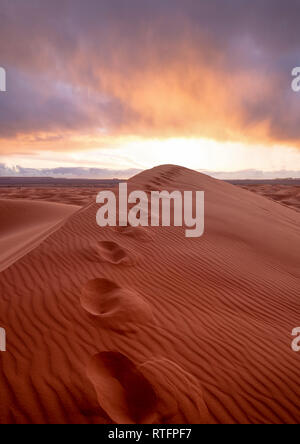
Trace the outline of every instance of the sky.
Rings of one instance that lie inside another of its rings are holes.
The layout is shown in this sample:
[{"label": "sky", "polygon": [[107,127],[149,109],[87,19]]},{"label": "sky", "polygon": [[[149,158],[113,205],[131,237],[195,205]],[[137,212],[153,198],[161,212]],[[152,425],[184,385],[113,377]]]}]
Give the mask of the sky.
[{"label": "sky", "polygon": [[130,176],[133,172],[165,163],[172,163],[203,171],[228,174],[232,172],[257,178],[258,170],[262,176],[300,177],[300,94],[291,89],[293,67],[300,66],[300,2],[296,0],[184,0],[22,0],[0,0],[0,66],[6,70],[6,92],[0,92],[0,174],[50,174],[59,170],[61,175],[94,174]]}]

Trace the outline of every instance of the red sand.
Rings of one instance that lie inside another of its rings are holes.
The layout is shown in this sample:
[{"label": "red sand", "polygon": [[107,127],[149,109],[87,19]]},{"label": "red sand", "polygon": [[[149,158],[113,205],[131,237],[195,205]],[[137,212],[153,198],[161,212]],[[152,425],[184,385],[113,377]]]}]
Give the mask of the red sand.
[{"label": "red sand", "polygon": [[19,200],[0,200],[0,271],[2,271],[33,248],[44,240],[52,231],[56,229],[58,224],[71,214],[80,209],[78,206]]},{"label": "red sand", "polygon": [[259,194],[275,201],[283,205],[287,206],[296,210],[300,212],[300,186],[298,185],[290,186],[292,185],[270,184],[263,184],[259,185],[249,185],[242,187],[248,190]]},{"label": "red sand", "polygon": [[94,203],[73,215],[44,241],[0,275],[0,324],[7,332],[7,352],[0,354],[0,423],[109,423],[114,422],[203,423],[300,423],[299,385],[297,373],[300,355],[291,350],[291,330],[300,324],[299,278],[300,216],[298,212],[237,187],[180,167],[163,166],[142,173],[129,181],[129,189],[205,190],[206,194],[206,231],[204,237],[186,240],[183,228],[155,228],[101,229],[96,225],[95,217],[98,206]]},{"label": "red sand", "polygon": [[11,186],[9,187],[0,187],[0,199],[18,199],[35,200],[62,203],[73,205],[83,206],[91,201],[92,199],[95,200],[100,188],[92,187],[73,187],[67,186],[63,187],[55,186],[47,186],[41,187],[31,186],[25,187]]}]

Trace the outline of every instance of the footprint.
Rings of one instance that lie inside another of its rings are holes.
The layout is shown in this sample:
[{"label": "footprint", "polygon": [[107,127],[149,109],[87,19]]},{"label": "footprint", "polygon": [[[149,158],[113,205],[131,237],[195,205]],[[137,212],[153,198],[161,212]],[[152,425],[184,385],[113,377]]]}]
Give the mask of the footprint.
[{"label": "footprint", "polygon": [[156,186],[161,187],[162,183],[161,184],[161,180],[155,179],[150,182],[150,183],[155,185]]},{"label": "footprint", "polygon": [[125,235],[137,241],[144,242],[149,242],[153,240],[152,236],[145,228],[141,227],[136,227],[129,226],[125,227],[118,227],[116,228],[119,233],[123,235]]},{"label": "footprint", "polygon": [[173,362],[166,359],[153,359],[137,367],[127,356],[117,352],[103,352],[94,356],[87,365],[87,374],[95,389],[100,406],[115,423],[136,424],[208,424],[212,422],[204,400],[201,387],[197,379]]},{"label": "footprint", "polygon": [[206,405],[204,400],[201,386],[197,379],[178,365],[170,360],[162,358],[148,361],[138,367],[139,370],[151,384],[157,396],[157,407],[158,423],[177,424],[208,424],[212,422]]},{"label": "footprint", "polygon": [[181,173],[181,172],[180,168],[178,168],[174,167],[169,170],[168,171],[161,174],[160,177],[167,180],[171,180],[175,178],[174,177]]},{"label": "footprint", "polygon": [[89,281],[83,288],[81,294],[80,301],[82,306],[87,312],[96,317],[97,321],[101,321],[101,326],[106,329],[110,329],[119,332],[135,331],[142,325],[150,323],[155,324],[153,314],[150,306],[144,298],[133,290],[120,287],[114,282],[104,278],[100,278]]},{"label": "footprint", "polygon": [[144,190],[147,194],[148,196],[150,195],[151,197],[151,192],[154,191],[161,191],[161,186],[157,186],[155,185],[151,182],[151,184],[148,184],[144,186]]},{"label": "footprint", "polygon": [[156,414],[156,408],[157,400],[156,395],[151,385],[134,364],[123,354],[116,352],[103,352],[94,356],[87,365],[87,374],[95,389],[100,406],[116,424],[145,424],[154,422]]},{"label": "footprint", "polygon": [[119,264],[128,265],[133,265],[135,261],[132,255],[125,249],[116,243],[112,241],[102,241],[98,243],[97,248],[101,261],[108,262],[112,264],[121,265]]}]

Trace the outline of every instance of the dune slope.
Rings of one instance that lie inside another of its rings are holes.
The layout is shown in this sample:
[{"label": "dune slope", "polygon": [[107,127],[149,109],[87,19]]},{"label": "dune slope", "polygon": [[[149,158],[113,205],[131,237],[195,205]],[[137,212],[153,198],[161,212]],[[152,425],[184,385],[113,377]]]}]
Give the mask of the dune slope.
[{"label": "dune slope", "polygon": [[204,423],[300,423],[300,392],[297,374],[300,356],[291,349],[291,330],[300,324],[299,278],[300,214],[248,191],[183,168],[167,165],[144,172],[129,181],[129,189],[205,190],[205,232],[202,238],[186,239],[183,227],[102,229],[96,225],[95,217],[98,206],[94,203],[72,217],[40,245],[0,274],[0,324],[7,332],[7,352],[0,354],[0,423],[109,423],[113,422]]},{"label": "dune slope", "polygon": [[42,202],[37,202],[22,200],[23,201],[11,199],[12,200],[0,200],[0,271],[2,271],[33,248],[44,239],[59,223],[79,209],[80,207],[72,205],[57,204]]}]

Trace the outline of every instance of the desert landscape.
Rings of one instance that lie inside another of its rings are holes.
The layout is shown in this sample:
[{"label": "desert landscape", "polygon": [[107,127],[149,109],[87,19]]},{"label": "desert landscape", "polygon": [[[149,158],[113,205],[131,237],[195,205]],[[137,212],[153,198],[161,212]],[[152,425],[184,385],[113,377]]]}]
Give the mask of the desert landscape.
[{"label": "desert landscape", "polygon": [[[11,423],[189,424],[200,423],[300,423],[299,385],[296,371],[300,356],[291,349],[291,331],[300,321],[299,282],[299,257],[300,239],[299,190],[295,189],[296,208],[292,208],[245,189],[178,166],[164,165],[141,173],[128,181],[129,190],[205,190],[205,234],[202,238],[185,239],[182,227],[98,227],[95,218],[98,207],[93,190],[57,190],[55,203],[54,192],[47,189],[43,200],[41,191],[37,190],[38,201],[26,188],[21,200],[1,189],[1,227],[0,324],[7,332],[8,351],[0,354],[0,423]],[[276,190],[276,194],[292,195],[290,191]]]},{"label": "desert landscape", "polygon": [[148,442],[152,439],[201,441],[199,424],[300,424],[300,387],[298,379],[300,360],[300,6],[299,0],[231,0],[227,2],[218,0],[1,0],[0,29],[0,424],[97,424],[100,441],[129,438],[133,442]]},{"label": "desert landscape", "polygon": [[[96,196],[99,191],[103,189],[109,189],[112,185],[116,185],[125,180],[82,180],[77,182],[75,187],[74,181],[70,180],[49,179],[41,187],[42,179],[36,178],[34,180],[26,178],[0,178],[0,199],[26,199],[69,204],[74,205],[83,206]],[[294,179],[278,179],[265,181],[251,180],[225,181],[268,198],[296,210],[300,211],[300,180]]]}]

